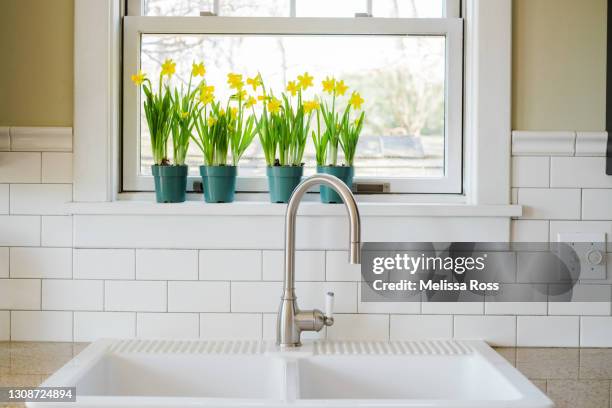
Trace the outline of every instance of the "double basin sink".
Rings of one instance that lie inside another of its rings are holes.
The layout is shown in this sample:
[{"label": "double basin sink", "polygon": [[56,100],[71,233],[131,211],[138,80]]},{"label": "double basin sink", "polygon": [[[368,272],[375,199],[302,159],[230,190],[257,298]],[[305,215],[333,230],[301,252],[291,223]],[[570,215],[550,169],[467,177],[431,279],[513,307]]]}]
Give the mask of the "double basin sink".
[{"label": "double basin sink", "polygon": [[553,406],[550,400],[498,354],[482,341],[349,342],[313,342],[292,350],[280,350],[273,343],[246,341],[103,340],[99,340],[91,345],[46,381],[42,386],[57,387],[76,387],[76,403],[29,403],[28,406],[105,408],[112,407],[148,408],[163,407],[361,407],[462,408],[499,407],[544,408]]}]

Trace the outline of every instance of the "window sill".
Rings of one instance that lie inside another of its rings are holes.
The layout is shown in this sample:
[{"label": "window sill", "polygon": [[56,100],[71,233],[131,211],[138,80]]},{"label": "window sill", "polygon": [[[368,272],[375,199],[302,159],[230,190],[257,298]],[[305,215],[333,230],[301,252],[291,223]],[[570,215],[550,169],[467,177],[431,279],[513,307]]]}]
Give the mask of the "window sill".
[{"label": "window sill", "polygon": [[[201,201],[188,201],[184,203],[172,204],[160,204],[150,201],[143,201],[128,200],[111,202],[75,202],[67,204],[67,213],[75,215],[172,215],[191,216],[195,215],[206,216],[285,216],[286,204],[273,204],[262,201],[239,201],[229,204],[208,204]],[[518,205],[473,205],[462,203],[402,203],[358,202],[361,217],[487,217],[491,218],[508,217],[518,217],[522,215],[522,207]],[[341,205],[329,205],[312,201],[302,203],[299,210],[299,215],[308,216],[345,216],[345,208]]]}]

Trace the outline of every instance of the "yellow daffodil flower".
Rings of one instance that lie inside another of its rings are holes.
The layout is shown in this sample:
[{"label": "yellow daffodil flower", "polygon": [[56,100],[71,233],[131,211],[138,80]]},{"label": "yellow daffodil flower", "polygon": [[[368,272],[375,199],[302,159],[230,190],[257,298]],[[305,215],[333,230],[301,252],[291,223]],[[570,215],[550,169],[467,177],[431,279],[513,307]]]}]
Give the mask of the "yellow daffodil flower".
[{"label": "yellow daffodil flower", "polygon": [[329,93],[329,94],[333,93],[336,86],[336,80],[333,78],[327,77],[326,79],[322,81],[323,91]]},{"label": "yellow daffodil flower", "polygon": [[208,127],[210,127],[214,126],[217,122],[216,118],[212,117],[213,116],[210,116],[207,121]]},{"label": "yellow daffodil flower", "polygon": [[257,104],[257,99],[251,96],[247,99],[245,106],[248,108],[250,108]]},{"label": "yellow daffodil flower", "polygon": [[194,63],[192,65],[192,76],[196,77],[200,76],[204,77],[205,73],[206,73],[206,69],[203,62],[202,62],[198,64]]},{"label": "yellow daffodil flower", "polygon": [[252,86],[254,92],[255,91],[256,91],[258,87],[262,85],[262,80],[260,75],[258,73],[258,75],[252,78],[247,78],[247,84]]},{"label": "yellow daffodil flower", "polygon": [[312,86],[313,84],[314,77],[309,75],[306,71],[303,75],[299,75],[298,78],[299,86],[304,90],[305,90]]},{"label": "yellow daffodil flower", "polygon": [[265,95],[260,95],[256,98],[260,101],[265,101],[269,99],[269,97],[264,94]]},{"label": "yellow daffodil flower", "polygon": [[232,107],[230,113],[232,119],[235,119],[237,117],[238,113],[238,108],[236,107]]},{"label": "yellow daffodil flower", "polygon": [[360,109],[364,101],[364,100],[358,92],[353,92],[350,98],[349,102],[353,109]]},{"label": "yellow daffodil flower", "polygon": [[213,86],[202,86],[200,89],[200,101],[205,105],[206,105],[213,102],[215,97],[214,98],[214,93],[215,87]]},{"label": "yellow daffodil flower", "polygon": [[162,69],[161,74],[163,76],[168,75],[166,76],[170,77],[175,73],[176,69],[176,63],[171,59],[166,59],[162,65]]},{"label": "yellow daffodil flower", "polygon": [[219,112],[219,116],[225,116],[226,112],[224,109],[220,109]]},{"label": "yellow daffodil flower", "polygon": [[138,86],[139,86],[143,83],[146,78],[146,73],[142,72],[142,70],[137,70],[139,71],[135,74],[131,76],[131,79],[134,84]]},{"label": "yellow daffodil flower", "polygon": [[336,82],[335,88],[335,92],[339,95],[344,95],[348,89],[348,85],[347,87],[342,79],[341,81]]},{"label": "yellow daffodil flower", "polygon": [[227,81],[230,86],[230,88],[239,90],[243,88],[244,84],[243,80],[241,79],[243,78],[242,74],[229,73],[227,76],[228,77],[228,81]]},{"label": "yellow daffodil flower", "polygon": [[299,90],[300,88],[296,82],[294,81],[289,81],[287,85],[286,90],[293,96],[295,96]]},{"label": "yellow daffodil flower", "polygon": [[234,95],[236,99],[241,100],[245,100],[247,96],[247,91],[244,89],[239,89],[239,91]]},{"label": "yellow daffodil flower", "polygon": [[281,107],[281,101],[275,98],[272,98],[268,103],[267,107],[268,107],[269,112],[274,114],[279,112]]},{"label": "yellow daffodil flower", "polygon": [[318,110],[320,108],[320,104],[317,100],[313,100],[311,101],[305,101],[304,104],[304,111],[307,115],[308,114],[314,110]]},{"label": "yellow daffodil flower", "polygon": [[182,111],[180,115],[182,119],[186,119],[189,115],[189,112]]}]

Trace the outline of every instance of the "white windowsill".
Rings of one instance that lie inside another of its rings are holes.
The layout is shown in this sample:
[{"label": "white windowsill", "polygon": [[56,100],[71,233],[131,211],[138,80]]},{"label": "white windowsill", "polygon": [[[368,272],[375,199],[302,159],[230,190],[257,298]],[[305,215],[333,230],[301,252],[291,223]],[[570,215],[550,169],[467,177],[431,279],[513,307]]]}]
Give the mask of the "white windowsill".
[{"label": "white windowsill", "polygon": [[[286,204],[273,204],[262,201],[239,201],[229,204],[208,204],[201,201],[188,201],[184,203],[172,204],[158,204],[152,201],[125,200],[112,202],[75,202],[67,204],[67,213],[77,215],[178,215],[191,216],[195,215],[208,216],[285,216]],[[402,203],[358,202],[361,216],[388,217],[517,217],[522,215],[522,205],[478,205],[446,203]],[[313,201],[305,201],[300,206],[299,215],[308,216],[345,216],[345,209],[343,205],[333,205],[323,204]]]}]

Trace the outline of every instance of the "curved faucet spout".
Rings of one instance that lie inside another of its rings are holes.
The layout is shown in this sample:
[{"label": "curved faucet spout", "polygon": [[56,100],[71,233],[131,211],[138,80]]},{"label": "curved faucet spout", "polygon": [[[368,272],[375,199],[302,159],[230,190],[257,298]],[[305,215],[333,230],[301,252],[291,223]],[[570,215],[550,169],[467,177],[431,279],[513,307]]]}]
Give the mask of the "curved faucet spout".
[{"label": "curved faucet spout", "polygon": [[296,219],[298,208],[305,193],[312,187],[323,184],[333,189],[340,195],[349,215],[349,263],[360,264],[361,227],[359,211],[352,192],[341,180],[334,176],[323,174],[317,174],[306,179],[295,189],[289,201],[286,214],[285,227],[285,265],[284,288],[278,319],[277,334],[277,341],[281,346],[290,347],[300,346],[300,335],[302,330],[312,330],[319,331],[323,326],[333,324],[333,318],[324,316],[319,310],[307,311],[300,311],[297,306],[294,287],[295,279],[295,241]]}]

